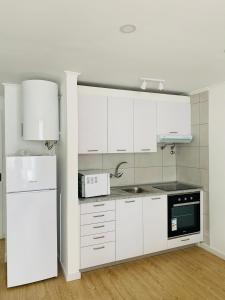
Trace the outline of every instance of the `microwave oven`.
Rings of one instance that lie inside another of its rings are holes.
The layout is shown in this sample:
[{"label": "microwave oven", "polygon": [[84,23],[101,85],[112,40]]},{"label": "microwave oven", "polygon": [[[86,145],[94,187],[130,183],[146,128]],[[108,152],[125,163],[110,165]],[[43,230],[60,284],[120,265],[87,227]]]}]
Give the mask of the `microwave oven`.
[{"label": "microwave oven", "polygon": [[79,197],[84,198],[85,198],[108,195],[110,194],[110,175],[109,173],[89,171],[79,171],[78,176],[78,187]]}]

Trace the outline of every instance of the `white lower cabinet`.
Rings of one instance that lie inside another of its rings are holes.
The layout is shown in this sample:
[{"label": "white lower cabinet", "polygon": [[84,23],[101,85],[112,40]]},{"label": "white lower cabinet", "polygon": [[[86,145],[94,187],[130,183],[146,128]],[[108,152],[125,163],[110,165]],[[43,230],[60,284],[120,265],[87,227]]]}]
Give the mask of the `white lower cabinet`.
[{"label": "white lower cabinet", "polygon": [[115,261],[115,202],[113,199],[112,201],[102,202],[94,202],[83,204],[81,204],[80,214],[81,212],[80,220],[81,224],[80,229],[80,268],[83,269],[105,264]]},{"label": "white lower cabinet", "polygon": [[196,234],[185,236],[180,237],[168,240],[168,249],[170,249],[183,246],[197,243],[203,240],[203,236],[202,233],[198,233],[200,234]]},{"label": "white lower cabinet", "polygon": [[115,261],[115,242],[110,242],[108,243],[100,244],[92,246],[89,246],[81,248],[81,269],[89,268],[95,266],[104,264],[109,263]]},{"label": "white lower cabinet", "polygon": [[158,251],[167,250],[167,196],[163,195],[159,196],[149,197],[143,198],[143,222],[144,250],[144,254],[153,253]]},{"label": "white lower cabinet", "polygon": [[130,198],[128,199],[116,200],[116,260],[120,260],[133,257],[143,255],[143,229],[142,206],[142,198]]}]

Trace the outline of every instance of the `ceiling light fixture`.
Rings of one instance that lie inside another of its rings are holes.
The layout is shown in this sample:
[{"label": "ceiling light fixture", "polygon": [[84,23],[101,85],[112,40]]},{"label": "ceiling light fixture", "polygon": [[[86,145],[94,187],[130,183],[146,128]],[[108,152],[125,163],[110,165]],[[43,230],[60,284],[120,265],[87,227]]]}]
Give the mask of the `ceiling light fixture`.
[{"label": "ceiling light fixture", "polygon": [[120,31],[123,33],[132,33],[136,31],[136,26],[132,24],[124,24],[126,25],[122,25],[120,28]]},{"label": "ceiling light fixture", "polygon": [[165,80],[161,79],[157,79],[144,77],[141,77],[140,80],[144,82],[141,83],[141,89],[144,89],[144,91],[147,87],[148,82],[155,83],[159,84],[158,85],[158,88],[161,92],[164,88],[164,86]]}]

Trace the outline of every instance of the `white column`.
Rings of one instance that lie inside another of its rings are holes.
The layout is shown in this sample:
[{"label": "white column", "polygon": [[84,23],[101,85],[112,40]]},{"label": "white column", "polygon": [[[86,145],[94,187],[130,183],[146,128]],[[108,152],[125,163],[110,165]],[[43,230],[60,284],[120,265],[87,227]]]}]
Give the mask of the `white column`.
[{"label": "white column", "polygon": [[80,274],[79,270],[80,266],[80,215],[78,193],[78,108],[77,85],[77,78],[79,73],[69,71],[65,71],[65,77],[62,86],[62,96],[60,102],[61,125],[61,129],[59,147],[59,157],[58,155],[59,167],[58,171],[59,173],[59,197],[61,205],[61,243],[60,248],[61,252],[60,259],[64,274],[66,280],[71,280],[80,279]]}]

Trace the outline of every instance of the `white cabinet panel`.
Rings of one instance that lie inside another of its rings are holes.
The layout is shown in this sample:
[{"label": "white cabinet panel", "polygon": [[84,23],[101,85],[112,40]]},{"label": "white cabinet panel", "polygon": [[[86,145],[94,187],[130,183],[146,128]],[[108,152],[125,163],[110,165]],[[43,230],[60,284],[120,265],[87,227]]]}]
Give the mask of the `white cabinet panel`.
[{"label": "white cabinet panel", "polygon": [[80,227],[80,234],[81,236],[90,235],[98,234],[111,231],[115,231],[115,221],[111,221],[109,222],[93,224],[84,225]]},{"label": "white cabinet panel", "polygon": [[167,249],[167,196],[154,196],[156,197],[143,198],[143,209],[144,243],[144,254],[146,254],[164,250]]},{"label": "white cabinet panel", "polygon": [[97,212],[106,211],[115,210],[115,200],[110,200],[112,201],[105,201],[93,202],[82,204],[80,208],[80,213],[82,214],[93,213]]},{"label": "white cabinet panel", "polygon": [[158,134],[187,134],[191,134],[191,116],[190,103],[187,101],[185,102],[181,100],[180,102],[178,101],[164,101],[158,102]]},{"label": "white cabinet panel", "polygon": [[115,220],[115,211],[108,211],[104,212],[100,212],[96,213],[86,214],[81,215],[80,220],[81,225],[83,225],[99,223],[107,222]]},{"label": "white cabinet panel", "polygon": [[98,234],[86,236],[81,237],[80,242],[81,240],[81,247],[84,247],[94,245],[111,242],[115,242],[115,233],[116,232],[113,231],[109,232]]},{"label": "white cabinet panel", "polygon": [[80,93],[79,96],[79,153],[107,153],[107,96],[97,95],[86,95]]},{"label": "white cabinet panel", "polygon": [[108,152],[111,153],[129,152],[133,152],[133,100],[129,98],[119,97],[109,97],[108,100]]},{"label": "white cabinet panel", "polygon": [[142,212],[142,198],[130,198],[128,199],[116,200],[116,260],[120,260],[132,257],[139,256],[143,254],[143,226],[142,221],[143,223]]},{"label": "white cabinet panel", "polygon": [[179,247],[192,244],[198,243],[202,241],[203,241],[203,234],[201,233],[197,234],[195,234],[181,237],[177,238],[171,239],[168,240],[168,249],[175,248],[175,247]]},{"label": "white cabinet panel", "polygon": [[101,244],[93,246],[85,247],[81,248],[81,269],[87,268],[112,262],[115,261],[115,242],[108,242],[110,243]]},{"label": "white cabinet panel", "polygon": [[134,99],[134,152],[157,152],[157,111],[155,102],[148,99]]}]

